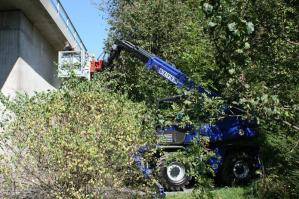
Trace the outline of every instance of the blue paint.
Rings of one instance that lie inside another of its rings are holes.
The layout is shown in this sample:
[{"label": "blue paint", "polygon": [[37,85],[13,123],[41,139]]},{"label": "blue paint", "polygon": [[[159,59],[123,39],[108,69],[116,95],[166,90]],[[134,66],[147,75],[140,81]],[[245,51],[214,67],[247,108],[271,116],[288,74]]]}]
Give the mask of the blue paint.
[{"label": "blue paint", "polygon": [[181,88],[187,83],[188,79],[186,75],[179,70],[175,68],[176,67],[170,64],[157,57],[152,57],[154,58],[149,59],[148,63],[146,64],[148,69],[150,70],[154,70],[160,75],[168,80],[174,84],[178,87]]},{"label": "blue paint", "polygon": [[210,165],[214,172],[214,173],[218,173],[222,164],[224,159],[224,155],[222,150],[218,148],[215,148],[214,151],[215,155],[208,160],[210,161],[208,161]]},{"label": "blue paint", "polygon": [[[151,57],[146,64],[148,70],[152,70],[156,71],[159,75],[166,79],[175,85],[179,88],[181,88],[186,87],[188,91],[195,88],[195,82],[188,78],[188,76],[178,69],[173,65],[167,62],[156,56]],[[204,88],[200,85],[198,85],[197,90],[200,94],[205,94],[209,97],[215,97],[218,95]]]},{"label": "blue paint", "polygon": [[[248,121],[243,120],[239,117],[235,116],[228,116],[218,121],[214,124],[204,124],[198,129],[193,130],[192,126],[187,126],[181,131],[186,133],[182,145],[184,147],[188,147],[196,138],[200,143],[201,138],[205,137],[209,140],[210,144],[217,143],[223,143],[228,141],[245,139],[250,138],[257,136],[257,133],[251,128],[252,124]],[[204,94],[211,98],[219,96],[214,93],[207,90],[200,85],[196,87],[193,81],[189,79],[187,75],[182,72],[173,65],[166,62],[158,57],[154,56],[147,61],[146,65],[148,70],[152,70],[179,88],[184,88],[195,90],[200,94]],[[211,167],[216,174],[218,173],[223,163],[225,154],[222,148],[217,147],[215,148],[211,148],[214,152],[215,155],[209,159],[209,163]],[[169,145],[178,143],[175,137],[175,134],[178,133],[178,125],[173,125],[173,126],[161,128],[161,129],[157,131],[157,135],[163,135],[167,138],[167,142]],[[133,157],[138,167],[146,178],[152,173],[152,168],[148,168],[143,165],[142,158],[143,154],[149,149],[143,148]],[[225,106],[223,111],[228,112],[229,110],[228,106]]]}]

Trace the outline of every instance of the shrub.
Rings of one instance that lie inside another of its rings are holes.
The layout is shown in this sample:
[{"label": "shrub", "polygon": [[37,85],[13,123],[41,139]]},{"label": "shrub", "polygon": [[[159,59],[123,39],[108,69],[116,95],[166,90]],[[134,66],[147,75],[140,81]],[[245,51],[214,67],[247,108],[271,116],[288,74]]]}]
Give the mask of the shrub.
[{"label": "shrub", "polygon": [[47,196],[56,197],[97,197],[105,192],[105,189],[116,191],[124,187],[141,189],[142,185],[139,173],[134,166],[131,156],[139,146],[153,142],[152,134],[154,117],[143,103],[133,103],[124,95],[113,94],[102,88],[99,81],[88,82],[71,79],[63,84],[62,88],[56,91],[38,93],[34,96],[18,95],[15,100],[11,101],[2,96],[2,102],[14,115],[14,119],[4,129],[1,139],[1,146],[6,152],[1,157],[1,168],[0,173],[4,180],[0,188],[0,193],[5,193],[9,195],[32,192],[37,190]]}]

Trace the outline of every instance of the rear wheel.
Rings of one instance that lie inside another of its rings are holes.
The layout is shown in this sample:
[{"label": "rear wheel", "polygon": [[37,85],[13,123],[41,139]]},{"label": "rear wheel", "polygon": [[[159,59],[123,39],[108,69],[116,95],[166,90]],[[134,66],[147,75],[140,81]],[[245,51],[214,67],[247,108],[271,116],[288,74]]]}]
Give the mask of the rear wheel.
[{"label": "rear wheel", "polygon": [[240,152],[238,153],[234,153],[226,157],[223,163],[222,170],[221,168],[220,174],[221,182],[225,185],[230,185],[228,186],[235,185],[241,185],[246,184],[252,180],[255,174],[254,157],[251,155],[245,152]]},{"label": "rear wheel", "polygon": [[182,163],[175,161],[168,163],[166,161],[165,156],[162,156],[159,160],[157,164],[157,168],[158,170],[157,175],[158,179],[163,187],[169,191],[179,191],[184,189],[186,185],[188,185],[191,179],[188,175],[187,177],[187,172],[185,167]]}]

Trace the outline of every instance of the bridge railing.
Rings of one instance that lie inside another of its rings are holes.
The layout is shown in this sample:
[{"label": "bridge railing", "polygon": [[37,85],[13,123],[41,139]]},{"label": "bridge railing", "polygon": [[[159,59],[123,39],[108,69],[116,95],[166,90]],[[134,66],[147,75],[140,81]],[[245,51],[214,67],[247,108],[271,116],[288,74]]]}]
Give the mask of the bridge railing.
[{"label": "bridge railing", "polygon": [[68,30],[68,31],[73,38],[76,42],[81,50],[86,52],[87,50],[87,49],[82,40],[80,36],[76,30],[72,22],[63,6],[60,1],[61,0],[50,0],[53,6],[54,7],[61,18],[62,20],[65,24]]}]

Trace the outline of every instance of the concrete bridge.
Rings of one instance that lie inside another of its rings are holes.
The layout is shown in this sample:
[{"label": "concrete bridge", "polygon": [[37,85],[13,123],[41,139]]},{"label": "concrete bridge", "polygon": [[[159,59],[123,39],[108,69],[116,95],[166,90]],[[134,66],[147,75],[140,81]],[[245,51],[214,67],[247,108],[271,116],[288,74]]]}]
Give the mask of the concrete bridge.
[{"label": "concrete bridge", "polygon": [[85,46],[67,14],[59,0],[0,0],[0,81],[1,91],[6,95],[14,96],[16,92],[25,92],[30,95],[35,92],[55,89],[59,84],[56,72],[58,68],[54,65],[57,60],[58,52],[64,48],[66,42],[70,43],[75,50],[86,50]]}]

